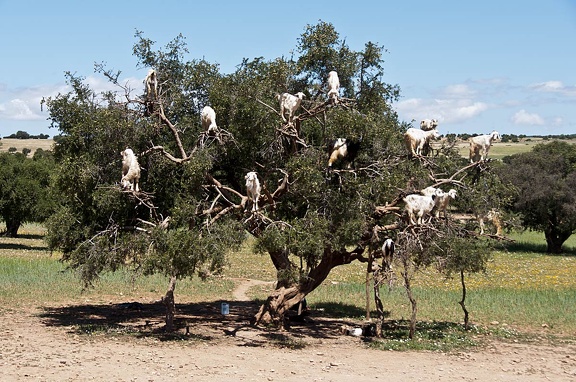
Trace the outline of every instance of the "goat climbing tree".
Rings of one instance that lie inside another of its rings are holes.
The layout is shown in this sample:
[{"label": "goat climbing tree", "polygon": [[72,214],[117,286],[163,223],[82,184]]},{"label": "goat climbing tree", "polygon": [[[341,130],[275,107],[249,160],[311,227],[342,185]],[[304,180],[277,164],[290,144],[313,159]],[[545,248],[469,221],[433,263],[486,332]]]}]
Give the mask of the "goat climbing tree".
[{"label": "goat climbing tree", "polygon": [[[46,100],[53,125],[64,135],[54,154],[61,168],[54,185],[63,195],[59,211],[50,219],[48,237],[51,248],[60,249],[73,268],[79,269],[87,285],[103,271],[127,265],[142,273],[164,273],[171,280],[165,297],[168,329],[172,328],[176,280],[197,274],[205,278],[222,269],[226,252],[241,243],[241,232],[257,237],[255,249],[268,254],[277,271],[277,287],[254,316],[254,322],[283,324],[287,310],[319,286],[335,267],[358,261],[368,261],[367,251],[376,255],[385,236],[399,238],[401,232],[413,232],[417,250],[407,252],[407,264],[433,256],[431,241],[419,240],[419,231],[434,237],[441,229],[432,226],[415,230],[401,219],[401,197],[430,185],[454,184],[469,203],[474,199],[479,177],[490,175],[489,166],[469,165],[450,147],[443,147],[431,157],[409,159],[402,143],[402,134],[410,125],[400,122],[391,105],[399,98],[399,86],[384,83],[384,48],[369,41],[360,52],[351,49],[328,22],[306,27],[297,45],[298,58],[245,59],[232,74],[220,74],[217,65],[201,60],[184,61],[187,50],[182,35],[155,52],[154,43],[137,31],[134,52],[141,67],[155,69],[159,88],[152,96],[139,88],[133,89],[119,80],[121,74],[98,64],[95,70],[117,85],[119,91],[98,95],[78,77],[67,74],[72,92]],[[142,166],[141,193],[120,190],[120,153],[126,147],[133,148]],[[338,167],[328,170],[329,142],[341,137],[360,142],[360,150],[352,168]],[[280,92],[307,94],[294,118],[285,123],[281,118],[276,97]],[[256,170],[263,189],[257,212],[247,208],[248,198],[243,182],[245,173]],[[216,110],[219,135],[209,136],[201,128],[199,114],[205,104]],[[330,70],[337,70],[341,86],[339,103],[327,102],[325,81]]]}]

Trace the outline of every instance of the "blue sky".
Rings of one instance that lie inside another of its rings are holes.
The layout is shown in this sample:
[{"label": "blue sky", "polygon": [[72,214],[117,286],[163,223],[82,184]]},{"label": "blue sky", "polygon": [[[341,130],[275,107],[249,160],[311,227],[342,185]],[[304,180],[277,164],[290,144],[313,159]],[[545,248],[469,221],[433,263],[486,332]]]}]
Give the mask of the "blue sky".
[{"label": "blue sky", "polygon": [[190,52],[186,59],[204,58],[210,62],[219,64],[222,72],[229,73],[245,58],[263,57],[269,60],[290,55],[307,24],[315,25],[320,20],[332,23],[353,50],[362,50],[368,40],[382,45],[389,51],[385,56],[385,82],[400,85],[402,98],[394,106],[404,121],[438,118],[440,133],[488,133],[495,129],[504,134],[576,134],[576,0],[493,0],[471,1],[453,0],[431,1],[417,0],[339,1],[190,1],[115,1],[103,0],[88,2],[73,0],[32,1],[24,0],[8,1],[0,0],[0,46],[3,52],[0,59],[0,137],[22,130],[34,134],[58,134],[57,130],[49,128],[48,113],[40,108],[40,98],[68,91],[63,72],[69,71],[86,77],[96,90],[109,88],[104,78],[94,72],[94,62],[105,62],[109,68],[121,70],[123,79],[141,84],[146,72],[146,68],[137,68],[132,51],[135,30],[141,30],[161,48],[180,33],[185,37]]}]

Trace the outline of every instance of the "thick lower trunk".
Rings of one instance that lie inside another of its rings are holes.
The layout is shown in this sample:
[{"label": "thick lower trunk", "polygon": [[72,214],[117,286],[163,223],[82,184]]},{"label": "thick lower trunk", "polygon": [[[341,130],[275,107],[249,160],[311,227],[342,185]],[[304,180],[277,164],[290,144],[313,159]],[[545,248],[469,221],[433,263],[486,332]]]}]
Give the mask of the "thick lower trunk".
[{"label": "thick lower trunk", "polygon": [[545,236],[547,244],[547,253],[558,254],[562,253],[563,251],[562,247],[564,242],[571,236],[571,232],[563,232],[553,228],[549,228],[545,230]]},{"label": "thick lower trunk", "polygon": [[6,236],[12,237],[15,238],[18,236],[18,231],[22,223],[18,220],[10,219],[6,219]]},{"label": "thick lower trunk", "polygon": [[332,269],[339,265],[347,264],[360,258],[364,250],[364,247],[358,247],[354,251],[348,252],[344,250],[340,251],[333,251],[329,248],[325,249],[323,257],[319,264],[310,270],[306,276],[296,281],[288,277],[282,277],[282,275],[291,274],[298,269],[288,259],[287,254],[279,252],[270,254],[272,261],[276,268],[279,276],[276,289],[271,294],[255,316],[253,321],[255,325],[263,324],[266,325],[274,325],[282,329],[285,324],[285,314],[290,308],[301,301],[307,295],[318,287],[325,280]]},{"label": "thick lower trunk", "polygon": [[165,295],[162,300],[163,304],[164,304],[166,309],[165,318],[165,332],[172,332],[174,328],[175,305],[174,292],[176,284],[176,280],[177,280],[176,276],[170,276],[169,287]]},{"label": "thick lower trunk", "polygon": [[265,324],[274,326],[281,329],[285,328],[285,314],[290,308],[300,302],[309,292],[301,291],[300,286],[296,284],[287,288],[283,286],[273,291],[264,304],[260,308],[254,319],[254,325]]}]

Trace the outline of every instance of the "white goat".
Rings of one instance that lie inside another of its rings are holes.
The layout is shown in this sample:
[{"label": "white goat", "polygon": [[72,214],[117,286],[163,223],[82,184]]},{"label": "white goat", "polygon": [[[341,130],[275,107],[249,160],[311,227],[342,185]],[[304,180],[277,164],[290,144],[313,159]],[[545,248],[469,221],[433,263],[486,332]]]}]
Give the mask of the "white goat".
[{"label": "white goat", "polygon": [[213,108],[209,106],[204,106],[201,112],[201,122],[203,130],[211,134],[214,134],[218,132],[218,128],[216,122],[216,114]]},{"label": "white goat", "polygon": [[122,173],[121,184],[123,189],[131,188],[130,190],[138,192],[139,190],[140,168],[137,157],[130,148],[126,148],[121,154],[123,158],[122,163]]},{"label": "white goat", "polygon": [[438,219],[440,215],[440,212],[443,212],[445,218],[446,216],[447,218],[447,212],[448,206],[450,202],[450,199],[455,199],[457,194],[456,190],[452,189],[451,189],[446,193],[445,193],[441,196],[439,196],[439,200],[437,202],[437,208],[435,214],[435,215]]},{"label": "white goat", "polygon": [[153,97],[154,99],[157,98],[158,94],[158,90],[157,89],[158,85],[158,81],[156,72],[154,69],[150,69],[147,75],[145,80],[146,90],[147,97]]},{"label": "white goat", "polygon": [[246,183],[247,195],[253,201],[252,211],[256,211],[258,208],[258,201],[260,196],[261,190],[261,186],[257,176],[256,172],[248,172],[245,177]]},{"label": "white goat", "polygon": [[[422,190],[421,193],[426,196],[436,195],[437,196],[435,212],[435,217],[438,218],[440,217],[440,212],[444,212],[444,217],[447,217],[447,210],[450,200],[455,198],[457,194],[456,190],[451,189],[446,193],[441,190],[437,188],[431,186]],[[441,191],[441,194],[438,193],[437,190]]]},{"label": "white goat", "polygon": [[338,103],[339,94],[339,90],[340,84],[338,75],[336,71],[330,71],[328,77],[328,99],[334,104]]},{"label": "white goat", "polygon": [[384,242],[382,246],[382,252],[383,256],[382,263],[382,268],[386,271],[390,271],[392,268],[392,264],[395,248],[395,244],[393,240],[389,238],[384,241]]},{"label": "white goat", "polygon": [[469,155],[470,163],[481,161],[479,160],[486,161],[488,153],[493,141],[500,139],[500,135],[497,131],[493,131],[491,134],[487,134],[474,137],[470,138],[470,148]]},{"label": "white goat", "polygon": [[435,207],[437,198],[444,193],[440,190],[438,188],[435,194],[429,196],[414,194],[407,195],[403,200],[405,203],[405,210],[407,211],[410,223],[415,225],[419,225],[426,221],[426,216],[430,214],[434,207]]},{"label": "white goat", "polygon": [[420,126],[421,130],[429,131],[430,130],[436,129],[438,125],[438,121],[435,119],[425,119],[421,121]]},{"label": "white goat", "polygon": [[433,138],[439,138],[440,136],[439,132],[435,129],[430,130],[426,131],[419,129],[413,128],[409,128],[404,135],[405,144],[408,150],[412,156],[418,156],[422,155],[423,149],[428,142]]},{"label": "white goat", "polygon": [[305,97],[305,93],[299,92],[295,94],[297,95],[292,95],[288,93],[283,93],[277,96],[280,103],[280,111],[283,121],[287,122],[285,117],[286,111],[288,114],[288,122],[290,122],[296,111],[300,106],[303,97]]}]

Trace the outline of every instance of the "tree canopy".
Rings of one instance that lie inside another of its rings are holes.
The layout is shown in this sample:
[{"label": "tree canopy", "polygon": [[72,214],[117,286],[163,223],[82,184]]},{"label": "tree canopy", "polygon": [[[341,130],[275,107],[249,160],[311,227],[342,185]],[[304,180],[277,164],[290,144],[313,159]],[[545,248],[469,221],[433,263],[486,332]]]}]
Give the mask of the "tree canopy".
[{"label": "tree canopy", "polygon": [[561,253],[563,244],[572,234],[576,228],[576,146],[559,140],[548,143],[536,145],[531,152],[515,155],[505,158],[506,166],[502,174],[503,178],[510,182],[517,188],[518,192],[513,205],[516,211],[522,215],[522,223],[525,228],[544,232],[547,244],[547,253]]},{"label": "tree canopy", "polygon": [[52,207],[50,185],[50,175],[53,169],[54,162],[50,153],[40,150],[31,158],[27,158],[25,153],[0,153],[0,215],[6,224],[6,235],[16,237],[21,224],[28,222],[42,222],[49,214]]},{"label": "tree canopy", "polygon": [[[286,311],[322,283],[334,267],[357,261],[369,261],[364,252],[376,253],[385,236],[399,238],[398,232],[408,232],[400,242],[412,259],[419,256],[421,265],[431,264],[430,256],[439,256],[433,240],[419,238],[471,234],[461,229],[440,230],[434,226],[413,228],[402,219],[401,197],[430,185],[458,187],[462,209],[470,209],[475,196],[499,185],[489,165],[481,164],[470,165],[449,145],[438,149],[431,158],[409,159],[401,141],[409,124],[399,121],[392,105],[400,95],[400,87],[384,82],[384,48],[369,41],[362,50],[353,51],[328,22],[306,27],[297,45],[298,58],[245,59],[232,74],[221,74],[217,65],[201,60],[184,61],[187,51],[183,36],[178,36],[163,49],[154,50],[154,42],[137,31],[133,52],[140,66],[155,69],[158,79],[158,95],[131,89],[118,81],[120,74],[97,63],[96,70],[118,86],[119,91],[97,94],[78,76],[66,74],[73,91],[46,100],[53,125],[62,132],[54,153],[60,167],[53,182],[60,196],[58,212],[49,219],[49,247],[64,251],[64,259],[79,270],[88,285],[103,271],[123,266],[167,275],[171,281],[165,300],[172,307],[176,279],[197,274],[204,276],[221,271],[225,253],[241,243],[247,233],[256,237],[256,249],[268,254],[277,271],[278,285],[254,319],[281,324]],[[120,188],[121,151],[128,146],[137,154],[142,168],[139,193]],[[350,167],[343,162],[328,170],[330,143],[338,137],[360,143],[359,154]],[[277,94],[304,92],[302,106],[293,120],[284,123],[280,117]],[[248,171],[256,171],[263,189],[258,211],[251,211],[243,179]],[[207,104],[216,110],[219,132],[214,136],[202,130],[199,111]],[[338,72],[341,88],[338,103],[327,101],[326,77],[332,69]],[[497,194],[480,200],[486,203],[499,203]],[[460,269],[471,271],[483,268],[466,265]],[[453,223],[437,220],[440,226]]]}]

